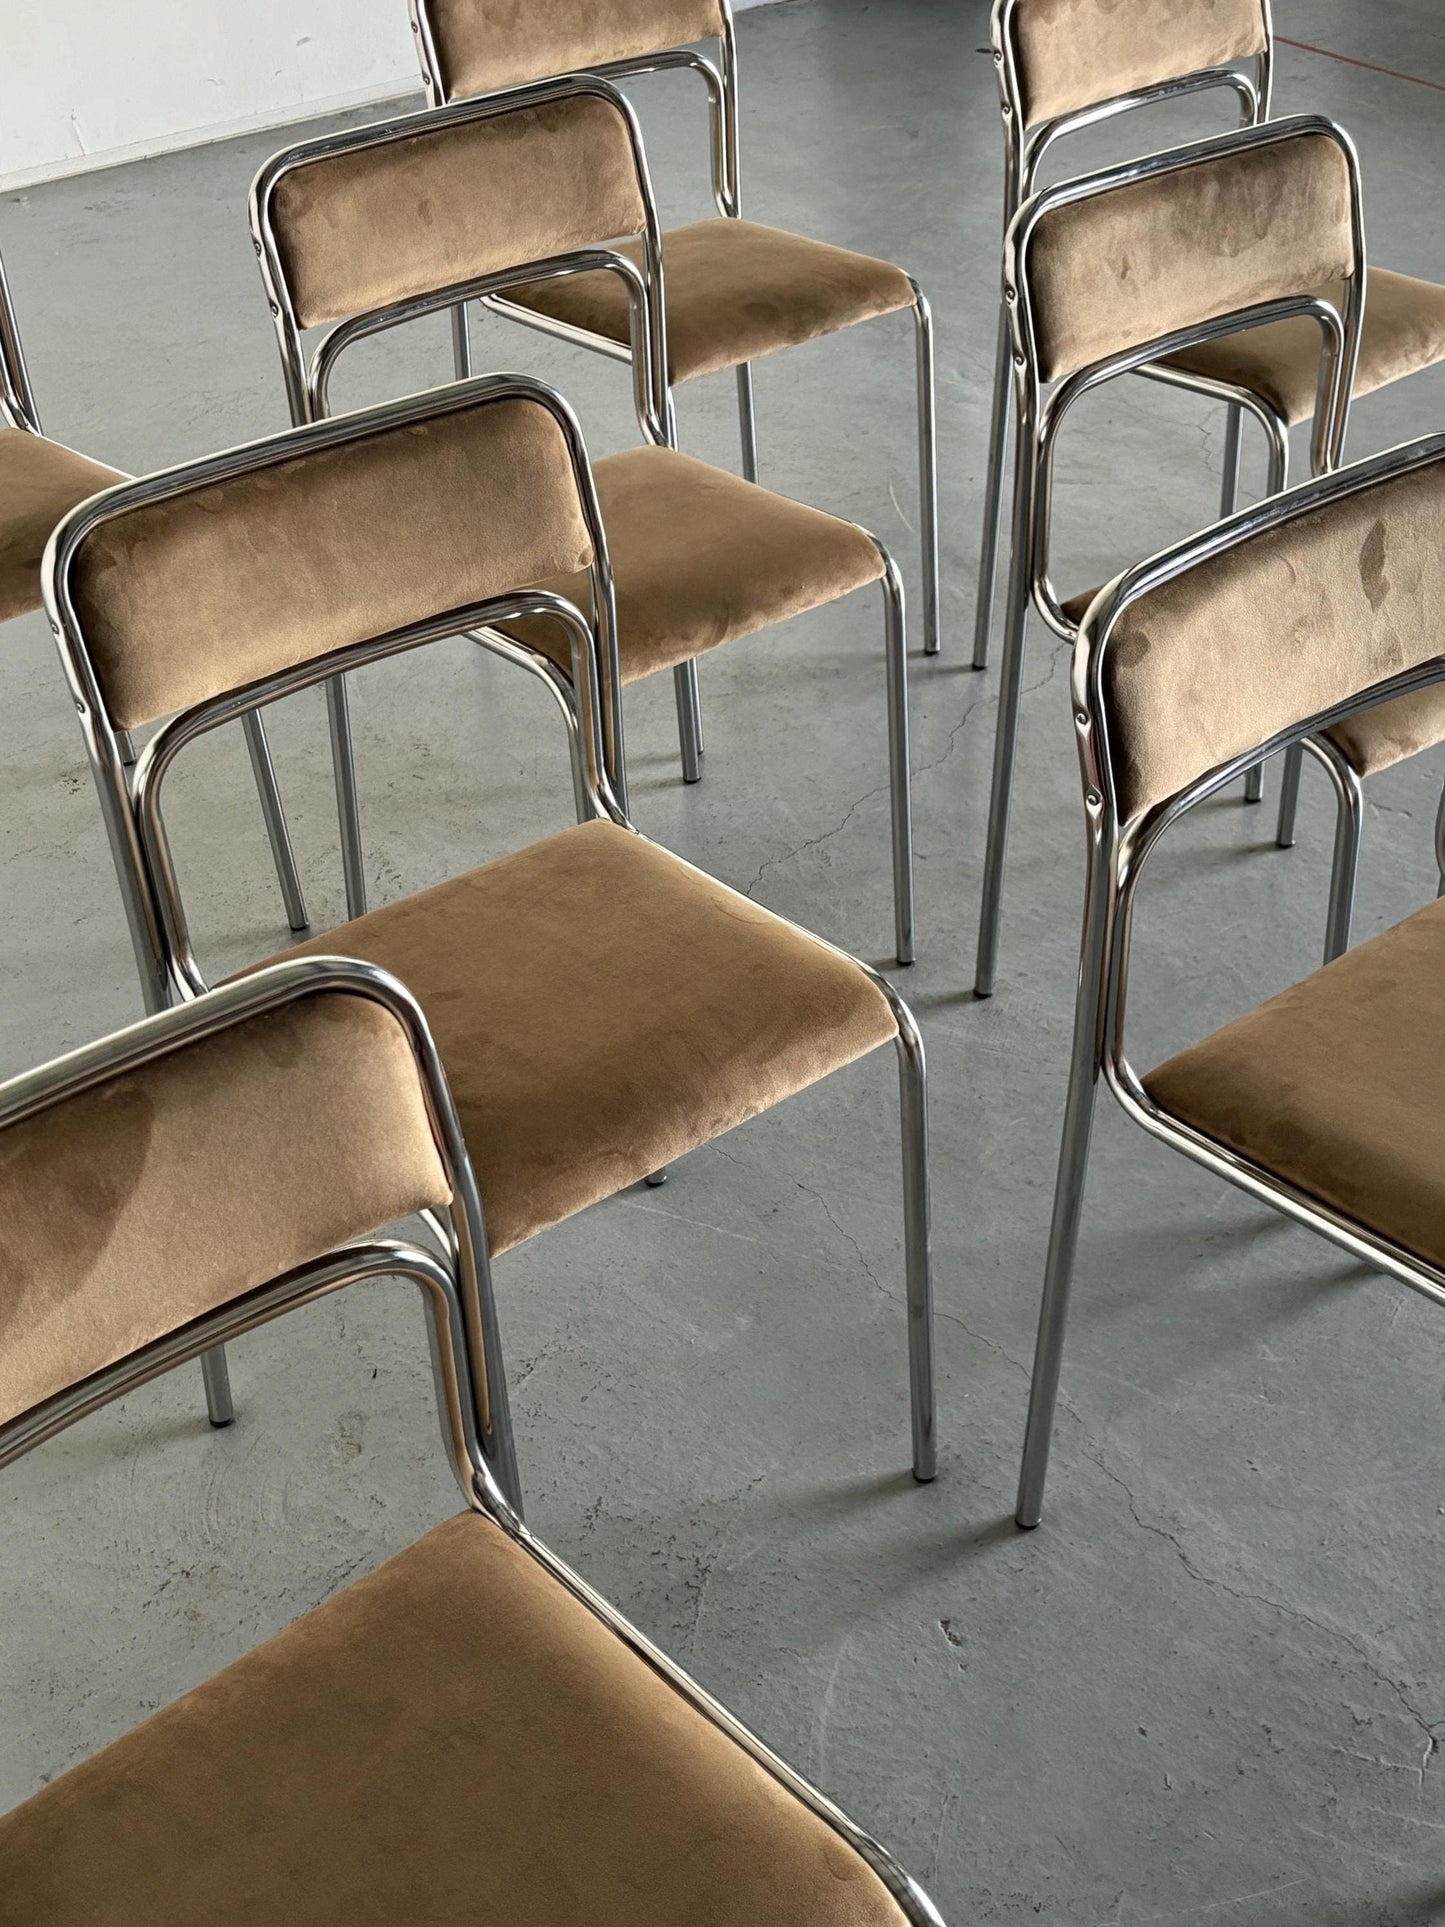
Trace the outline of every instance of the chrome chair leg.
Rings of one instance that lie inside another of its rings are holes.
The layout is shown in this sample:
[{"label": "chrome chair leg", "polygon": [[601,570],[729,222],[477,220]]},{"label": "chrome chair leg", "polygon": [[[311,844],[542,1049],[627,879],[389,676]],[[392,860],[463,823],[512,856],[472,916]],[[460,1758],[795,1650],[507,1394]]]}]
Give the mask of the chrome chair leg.
[{"label": "chrome chair leg", "polygon": [[243,718],[243,725],[247,748],[289,927],[296,934],[308,928],[308,916],[263,721],[259,713],[252,711]]},{"label": "chrome chair leg", "polygon": [[325,684],[343,864],[348,920],[352,920],[366,913],[367,894],[348,698],[344,676],[335,676]]},{"label": "chrome chair leg", "polygon": [[1108,915],[1098,876],[1100,857],[1092,856],[1077,995],[1070,1072],[1031,1385],[1016,1510],[1018,1527],[1029,1531],[1039,1524],[1056,1408],[1068,1311],[1077,1251],[1100,1067],[1101,1007]]},{"label": "chrome chair leg", "polygon": [[879,544],[885,567],[882,583],[884,597],[893,881],[897,962],[907,966],[915,961],[915,916],[910,743],[906,642],[906,615],[903,586],[895,563]]},{"label": "chrome chair leg", "polygon": [[753,378],[750,364],[742,363],[736,369],[740,438],[743,478],[757,484],[759,477],[759,470]]},{"label": "chrome chair leg", "polygon": [[116,730],[117,749],[123,766],[128,769],[133,768],[138,758],[138,753],[132,733],[127,730]]},{"label": "chrome chair leg", "polygon": [[471,358],[467,306],[463,303],[453,308],[450,313],[455,379],[459,381],[468,379],[471,373]]},{"label": "chrome chair leg", "polygon": [[1292,745],[1285,755],[1276,836],[1277,848],[1286,849],[1293,847],[1295,841],[1298,798],[1303,760],[1302,751],[1298,745]]},{"label": "chrome chair leg", "polygon": [[1243,799],[1246,804],[1257,804],[1263,800],[1263,764],[1259,763],[1252,767],[1246,774],[1244,784]]},{"label": "chrome chair leg", "polygon": [[1437,896],[1445,896],[1445,787],[1442,787],[1442,793],[1435,824],[1435,849],[1439,881],[1437,891]]},{"label": "chrome chair leg", "polygon": [[1363,789],[1359,776],[1328,738],[1317,741],[1310,739],[1307,746],[1328,771],[1336,794],[1337,813],[1327,925],[1323,960],[1327,965],[1349,949],[1358,874],[1364,807]]},{"label": "chrome chair leg", "polygon": [[1242,429],[1244,410],[1239,403],[1227,404],[1220,506],[1220,518],[1224,519],[1233,513],[1237,506],[1240,471]]},{"label": "chrome chair leg", "polygon": [[914,305],[920,489],[920,535],[922,556],[924,655],[937,655],[941,646],[941,578],[938,494],[936,376],[932,309],[923,293],[914,282]]},{"label": "chrome chair leg", "polygon": [[1008,601],[985,859],[974,994],[982,998],[992,994],[995,983],[1013,776],[1017,752],[1026,633],[1030,600],[1029,559],[1032,552],[1032,495],[1028,457],[1020,446],[1015,477]]},{"label": "chrome chair leg", "polygon": [[231,1424],[235,1416],[225,1347],[217,1346],[201,1355],[201,1364],[209,1421],[213,1427],[222,1428]]},{"label": "chrome chair leg", "polygon": [[987,668],[996,582],[998,544],[1004,497],[1004,474],[1008,450],[1011,413],[1010,325],[1007,311],[1001,303],[995,365],[991,421],[984,485],[984,516],[977,578],[973,667],[978,670]]},{"label": "chrome chair leg", "polygon": [[697,665],[694,659],[675,666],[673,674],[684,782],[697,783],[702,774],[703,747]]}]

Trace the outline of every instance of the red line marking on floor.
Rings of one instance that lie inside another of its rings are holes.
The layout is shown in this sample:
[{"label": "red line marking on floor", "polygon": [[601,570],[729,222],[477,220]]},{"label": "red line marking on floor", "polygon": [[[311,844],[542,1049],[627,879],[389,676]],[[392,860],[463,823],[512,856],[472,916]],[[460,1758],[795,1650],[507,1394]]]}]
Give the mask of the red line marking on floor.
[{"label": "red line marking on floor", "polygon": [[1359,59],[1325,48],[1276,35],[1277,44],[1285,45],[1342,63],[1429,88],[1436,91],[1445,92],[1445,84]]}]

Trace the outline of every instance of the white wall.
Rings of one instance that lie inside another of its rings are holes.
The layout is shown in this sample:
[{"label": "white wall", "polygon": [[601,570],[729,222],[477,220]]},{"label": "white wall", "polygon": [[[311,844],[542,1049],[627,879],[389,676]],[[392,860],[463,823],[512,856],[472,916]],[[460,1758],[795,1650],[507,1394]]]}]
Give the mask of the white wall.
[{"label": "white wall", "polygon": [[[418,83],[404,0],[0,0],[0,188],[8,188],[402,93]],[[766,4],[768,0],[733,0],[736,7]]]}]

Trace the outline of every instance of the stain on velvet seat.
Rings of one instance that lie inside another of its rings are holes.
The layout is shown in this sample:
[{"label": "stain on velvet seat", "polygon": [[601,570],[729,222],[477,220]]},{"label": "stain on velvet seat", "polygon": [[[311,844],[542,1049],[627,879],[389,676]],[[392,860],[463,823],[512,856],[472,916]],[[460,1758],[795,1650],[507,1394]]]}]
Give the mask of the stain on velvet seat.
[{"label": "stain on velvet seat", "polygon": [[0,1819],[0,1927],[251,1927],[552,1926],[563,1921],[613,1927],[903,1927],[904,1915],[864,1859],[689,1704],[496,1523],[463,1513]]},{"label": "stain on velvet seat", "polygon": [[[670,380],[681,382],[726,369],[913,305],[916,295],[907,275],[892,263],[744,220],[715,218],[666,232],[662,244]],[[620,276],[601,270],[522,286],[509,292],[509,301],[621,344],[630,341],[629,306]],[[616,250],[641,261],[641,243],[628,240]]]},{"label": "stain on velvet seat", "polygon": [[477,1177],[494,1255],[622,1189],[895,1037],[896,1025],[889,1002],[855,963],[631,831],[596,821],[568,831],[325,933],[286,954],[356,955],[393,971],[418,997],[439,1046]]},{"label": "stain on velvet seat", "polygon": [[1142,1081],[1163,1110],[1424,1260],[1445,1269],[1445,1167],[1439,1154],[1445,1123],[1445,901],[1438,900],[1160,1066]]},{"label": "stain on velvet seat", "polygon": [[41,607],[40,564],[48,538],[65,515],[81,501],[125,478],[117,472],[44,437],[22,429],[0,428],[0,622]]},{"label": "stain on velvet seat", "polygon": [[[1301,319],[1273,323],[1207,343],[1169,359],[1165,365],[1239,385],[1261,396],[1291,424],[1306,422],[1314,416],[1322,340],[1320,328],[1312,321]],[[1378,268],[1369,268],[1360,349],[1353,395],[1360,397],[1445,360],[1445,286]],[[1326,297],[1338,303],[1338,290],[1324,289]]]},{"label": "stain on velvet seat", "polygon": [[[622,681],[632,682],[846,595],[880,578],[884,568],[877,545],[863,529],[669,449],[646,446],[601,460],[594,474],[614,574]],[[557,623],[529,620],[503,626],[571,671],[569,642]],[[588,609],[587,577],[557,576],[540,585]]]}]

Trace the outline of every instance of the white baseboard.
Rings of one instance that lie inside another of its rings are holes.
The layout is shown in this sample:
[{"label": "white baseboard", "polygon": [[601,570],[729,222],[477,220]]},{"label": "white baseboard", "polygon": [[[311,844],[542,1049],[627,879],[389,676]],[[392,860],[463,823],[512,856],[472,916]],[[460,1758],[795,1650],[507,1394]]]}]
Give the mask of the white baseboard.
[{"label": "white baseboard", "polygon": [[[288,105],[263,109],[251,114],[86,154],[69,155],[30,169],[23,169],[0,177],[0,196],[56,180],[98,171],[173,152],[209,145],[265,129],[291,126],[359,107],[381,107],[416,92],[420,104],[420,80],[401,75],[394,86],[379,90],[374,86]],[[732,0],[735,12],[770,4],[778,0]]]}]

